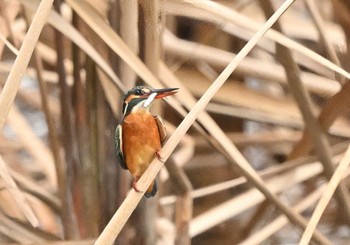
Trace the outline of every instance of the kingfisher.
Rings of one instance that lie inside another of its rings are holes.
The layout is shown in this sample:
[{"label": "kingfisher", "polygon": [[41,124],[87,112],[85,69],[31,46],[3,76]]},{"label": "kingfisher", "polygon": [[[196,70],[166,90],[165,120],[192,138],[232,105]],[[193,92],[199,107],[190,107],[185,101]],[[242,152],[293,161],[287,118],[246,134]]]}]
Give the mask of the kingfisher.
[{"label": "kingfisher", "polygon": [[[121,167],[126,170],[129,170],[133,177],[132,186],[137,192],[141,192],[137,187],[137,182],[155,157],[161,159],[160,154],[161,147],[166,137],[166,130],[161,117],[157,115],[152,115],[149,110],[155,99],[160,99],[174,94],[178,92],[178,88],[172,88],[156,89],[146,86],[136,86],[127,92],[123,99],[123,115],[120,122],[115,131],[115,139],[117,154]],[[154,180],[146,191],[144,196],[148,198],[154,196],[157,191],[157,187],[156,180]]]}]

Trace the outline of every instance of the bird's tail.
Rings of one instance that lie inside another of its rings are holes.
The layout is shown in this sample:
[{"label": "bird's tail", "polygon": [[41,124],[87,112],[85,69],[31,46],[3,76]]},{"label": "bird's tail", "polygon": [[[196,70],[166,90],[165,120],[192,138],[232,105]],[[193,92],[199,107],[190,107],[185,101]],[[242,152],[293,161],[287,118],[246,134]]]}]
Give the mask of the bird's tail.
[{"label": "bird's tail", "polygon": [[145,193],[144,197],[145,196],[147,198],[153,197],[157,192],[157,184],[156,180],[154,180],[149,187]]}]

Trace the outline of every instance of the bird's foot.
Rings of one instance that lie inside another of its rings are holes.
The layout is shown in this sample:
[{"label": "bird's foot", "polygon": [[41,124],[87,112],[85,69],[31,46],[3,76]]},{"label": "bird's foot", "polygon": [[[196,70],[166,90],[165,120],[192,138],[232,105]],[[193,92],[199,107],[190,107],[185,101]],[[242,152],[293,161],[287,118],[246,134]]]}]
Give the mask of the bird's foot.
[{"label": "bird's foot", "polygon": [[135,191],[138,192],[143,192],[137,188],[137,180],[134,179],[132,182],[132,186]]},{"label": "bird's foot", "polygon": [[161,155],[160,149],[159,151],[158,149],[155,153],[156,157],[162,162],[164,163],[164,159]]}]

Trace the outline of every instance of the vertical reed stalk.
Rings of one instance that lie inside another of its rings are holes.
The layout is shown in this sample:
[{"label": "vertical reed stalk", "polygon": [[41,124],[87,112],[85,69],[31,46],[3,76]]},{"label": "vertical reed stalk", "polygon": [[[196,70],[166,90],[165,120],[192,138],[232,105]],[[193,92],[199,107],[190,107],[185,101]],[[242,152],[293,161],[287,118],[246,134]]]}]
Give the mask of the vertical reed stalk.
[{"label": "vertical reed stalk", "polygon": [[[66,179],[65,192],[67,193],[65,196],[66,200],[64,201],[67,205],[63,211],[70,214],[62,216],[68,219],[64,223],[68,226],[64,226],[65,237],[69,239],[76,239],[80,237],[79,233],[77,217],[74,208],[73,196],[79,193],[76,188],[76,184],[74,181],[77,176],[78,167],[77,162],[78,161],[77,156],[76,144],[75,144],[72,114],[71,98],[71,92],[66,81],[66,74],[64,64],[64,56],[63,51],[65,51],[62,34],[55,30],[55,42],[57,54],[56,67],[58,75],[60,95],[62,128],[63,137],[63,146],[65,154],[66,168]],[[61,2],[56,0],[54,4],[55,9],[59,11]]]},{"label": "vertical reed stalk", "polygon": [[[75,129],[77,141],[77,146],[79,157],[79,166],[78,171],[79,181],[79,187],[81,194],[81,199],[80,199],[82,207],[80,215],[82,220],[80,226],[82,233],[82,237],[87,238],[95,237],[98,233],[99,227],[99,198],[97,194],[98,184],[98,178],[96,172],[97,165],[96,154],[97,144],[92,144],[90,140],[96,137],[95,130],[91,130],[90,126],[97,126],[96,123],[90,125],[90,120],[95,122],[94,108],[91,104],[91,101],[95,101],[96,97],[94,95],[96,80],[95,73],[95,68],[93,62],[87,62],[86,89],[84,85],[81,76],[81,60],[82,54],[76,45],[73,42],[72,47],[73,75],[74,80],[73,89],[73,102],[75,114]],[[72,24],[80,31],[79,18],[75,12],[73,12]],[[86,98],[88,94],[88,99]]]}]

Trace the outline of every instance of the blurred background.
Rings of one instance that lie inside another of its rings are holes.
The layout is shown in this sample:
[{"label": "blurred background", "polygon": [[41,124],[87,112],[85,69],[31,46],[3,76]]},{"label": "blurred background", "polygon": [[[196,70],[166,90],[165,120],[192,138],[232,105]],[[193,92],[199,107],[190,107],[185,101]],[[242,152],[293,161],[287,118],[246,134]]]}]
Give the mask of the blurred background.
[{"label": "blurred background", "polygon": [[[230,1],[188,0],[0,0],[0,76],[1,90],[12,91],[13,103],[8,93],[2,93],[0,100],[0,156],[0,244],[93,244],[129,192],[132,180],[129,172],[122,170],[116,157],[114,131],[121,118],[123,98],[126,91],[137,85],[181,88],[176,95],[153,104],[151,112],[163,116],[170,137],[186,115],[228,64],[284,1],[276,0],[234,0]],[[285,212],[299,213],[308,221],[327,183],[349,144],[350,132],[349,113],[350,109],[349,62],[350,4],[344,0],[300,0],[295,2],[258,43],[216,94],[178,145],[158,175],[159,192],[154,198],[142,199],[117,238],[115,244],[165,245],[170,244],[297,244],[303,231]],[[350,203],[348,170],[317,226],[319,236],[311,244],[350,244]],[[28,67],[15,59],[26,54],[31,57]],[[41,33],[39,40],[28,38],[31,31]],[[276,200],[258,191],[267,189],[276,196]],[[264,181],[260,187],[252,176],[260,176]],[[35,21],[35,15],[41,15],[43,21]],[[11,108],[9,115],[4,108]]]}]

